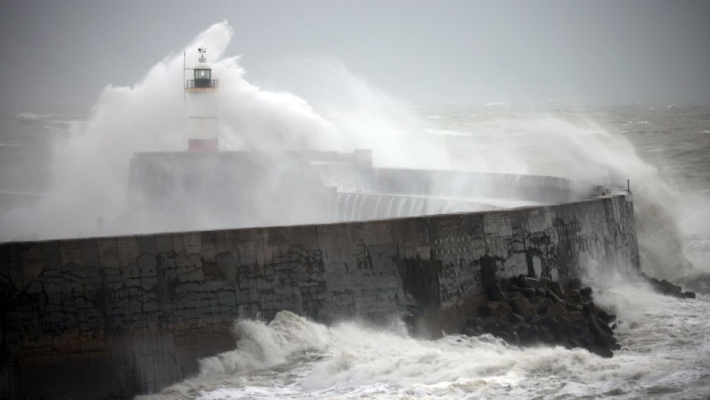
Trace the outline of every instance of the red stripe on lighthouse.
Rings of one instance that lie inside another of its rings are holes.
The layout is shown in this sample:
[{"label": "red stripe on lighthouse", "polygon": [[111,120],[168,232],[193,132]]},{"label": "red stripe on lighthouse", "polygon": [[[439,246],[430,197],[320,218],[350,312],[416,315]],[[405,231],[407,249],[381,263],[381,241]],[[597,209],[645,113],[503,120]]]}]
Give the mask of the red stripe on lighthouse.
[{"label": "red stripe on lighthouse", "polygon": [[189,139],[188,152],[216,152],[219,150],[218,145],[218,139]]}]

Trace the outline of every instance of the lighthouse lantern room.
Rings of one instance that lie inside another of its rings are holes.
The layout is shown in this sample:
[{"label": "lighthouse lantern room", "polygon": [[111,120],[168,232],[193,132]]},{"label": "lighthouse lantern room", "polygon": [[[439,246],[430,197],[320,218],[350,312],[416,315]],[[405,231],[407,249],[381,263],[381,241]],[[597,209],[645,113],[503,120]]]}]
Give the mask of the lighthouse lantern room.
[{"label": "lighthouse lantern room", "polygon": [[185,90],[189,92],[206,91],[215,90],[218,86],[218,80],[212,78],[211,67],[207,65],[205,55],[207,51],[204,47],[198,49],[200,56],[198,60],[198,64],[193,68],[193,79],[186,80]]}]

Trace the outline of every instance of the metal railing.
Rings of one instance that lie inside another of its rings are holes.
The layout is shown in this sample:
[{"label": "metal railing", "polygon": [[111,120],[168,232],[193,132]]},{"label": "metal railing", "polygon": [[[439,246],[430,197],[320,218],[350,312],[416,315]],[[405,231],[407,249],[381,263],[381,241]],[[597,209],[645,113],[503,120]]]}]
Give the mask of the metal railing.
[{"label": "metal railing", "polygon": [[188,79],[185,85],[185,89],[214,89],[218,87],[218,79]]}]

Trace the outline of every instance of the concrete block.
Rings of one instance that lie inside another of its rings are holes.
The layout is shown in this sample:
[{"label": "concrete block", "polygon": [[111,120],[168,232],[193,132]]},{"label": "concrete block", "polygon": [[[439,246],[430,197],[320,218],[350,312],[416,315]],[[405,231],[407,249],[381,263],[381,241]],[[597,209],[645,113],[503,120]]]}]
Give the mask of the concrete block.
[{"label": "concrete block", "polygon": [[202,259],[206,262],[215,262],[217,254],[223,250],[219,238],[219,231],[205,231],[200,233],[201,250],[200,254]]},{"label": "concrete block", "polygon": [[201,239],[202,237],[200,232],[181,233],[183,246],[184,248],[183,252],[188,255],[198,255],[202,253],[202,246]]},{"label": "concrete block", "polygon": [[62,240],[63,241],[59,241],[60,254],[62,265],[65,266],[70,263],[79,266],[83,265],[83,263],[80,245],[81,241]]},{"label": "concrete block", "polygon": [[45,266],[44,259],[40,248],[33,246],[20,252],[21,265],[22,271],[22,283],[18,286],[26,287],[36,280],[44,270]]},{"label": "concrete block", "polygon": [[158,254],[157,251],[157,246],[156,239],[155,235],[140,235],[136,237],[136,245],[139,258],[142,255],[149,255],[154,257]]},{"label": "concrete block", "polygon": [[96,239],[84,239],[82,240],[78,240],[77,243],[80,249],[81,255],[81,265],[88,267],[100,267],[99,249]]},{"label": "concrete block", "polygon": [[136,263],[139,272],[139,276],[144,278],[153,277],[157,277],[157,264],[155,256],[147,253],[141,253],[141,255],[137,258]]},{"label": "concrete block", "polygon": [[121,237],[116,237],[116,245],[118,254],[119,266],[123,268],[131,264],[135,263],[138,256],[138,249],[135,237],[131,236],[125,236]]},{"label": "concrete block", "polygon": [[170,234],[155,234],[156,248],[156,254],[163,254],[170,253],[174,251],[172,238]]},{"label": "concrete block", "polygon": [[238,244],[239,265],[251,265],[256,264],[256,247],[254,242],[247,242]]},{"label": "concrete block", "polygon": [[489,213],[483,215],[484,234],[488,237],[512,237],[512,229],[510,216],[510,212],[504,211],[498,211]]},{"label": "concrete block", "polygon": [[[60,242],[56,241],[37,242],[37,246],[40,250],[44,259],[45,269],[61,270],[62,263],[61,262],[61,256],[59,248],[59,243]],[[6,265],[1,261],[0,259],[0,265]]]},{"label": "concrete block", "polygon": [[101,267],[105,269],[118,268],[120,267],[120,262],[118,252],[118,246],[116,238],[97,238],[96,241],[98,249],[99,254],[99,258]]},{"label": "concrete block", "polygon": [[204,280],[204,273],[201,259],[198,254],[191,254],[187,255],[183,254],[179,254],[175,256],[176,268],[176,273],[177,277],[180,282],[200,282]]}]

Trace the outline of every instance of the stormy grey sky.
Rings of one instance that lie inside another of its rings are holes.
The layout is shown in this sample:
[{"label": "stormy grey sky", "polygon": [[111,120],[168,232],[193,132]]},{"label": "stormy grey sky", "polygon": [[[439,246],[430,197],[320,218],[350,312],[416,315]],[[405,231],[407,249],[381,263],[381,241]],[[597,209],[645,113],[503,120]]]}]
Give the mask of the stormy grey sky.
[{"label": "stormy grey sky", "polygon": [[0,82],[0,94],[3,110],[45,112],[68,107],[90,107],[105,84],[131,85],[141,78],[153,64],[180,48],[208,25],[227,19],[236,33],[226,55],[243,54],[241,63],[248,71],[247,79],[253,82],[274,82],[274,74],[288,81],[288,74],[277,70],[286,61],[309,57],[329,57],[340,61],[352,72],[393,96],[421,104],[450,101],[495,102],[658,102],[710,102],[710,1],[527,1],[523,2],[454,0],[444,1],[145,1],[5,0],[0,6],[0,25],[5,73]]}]

